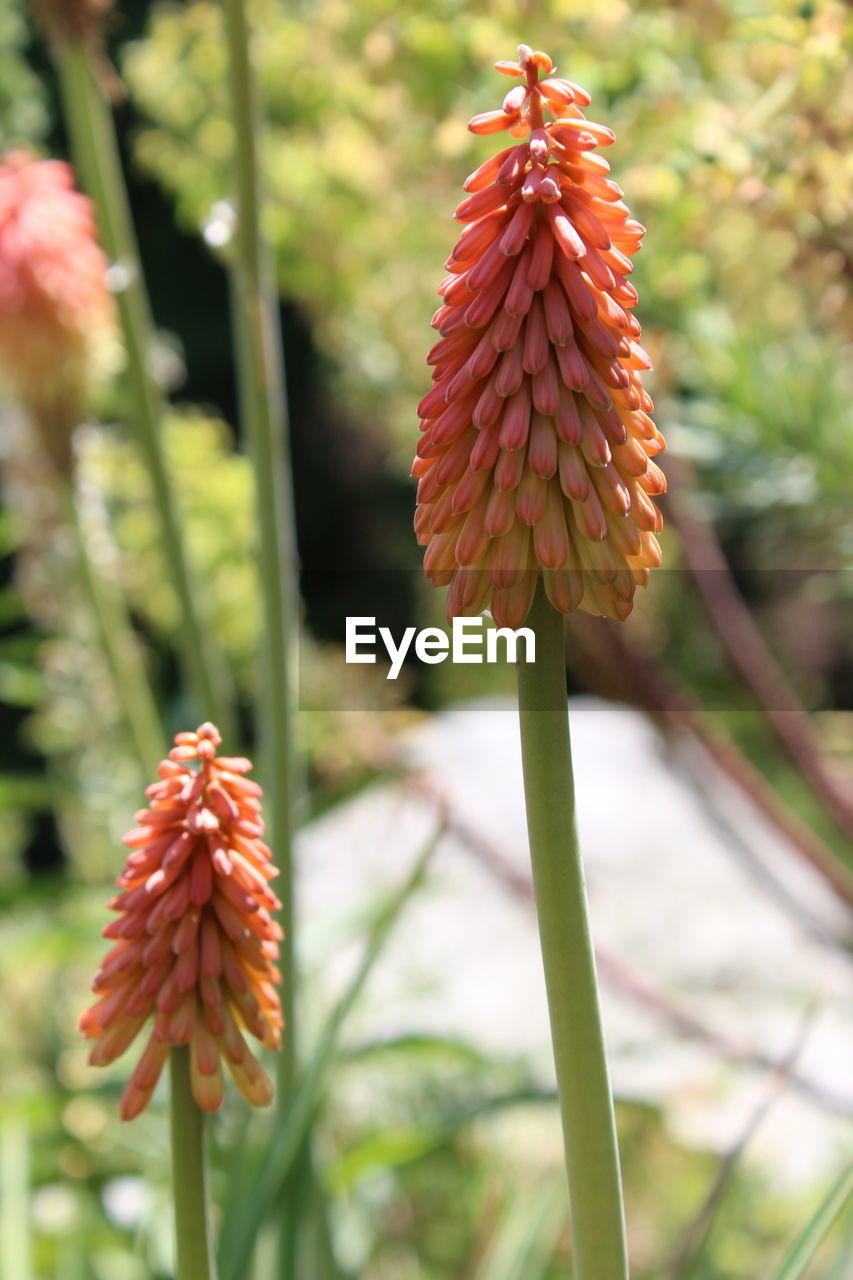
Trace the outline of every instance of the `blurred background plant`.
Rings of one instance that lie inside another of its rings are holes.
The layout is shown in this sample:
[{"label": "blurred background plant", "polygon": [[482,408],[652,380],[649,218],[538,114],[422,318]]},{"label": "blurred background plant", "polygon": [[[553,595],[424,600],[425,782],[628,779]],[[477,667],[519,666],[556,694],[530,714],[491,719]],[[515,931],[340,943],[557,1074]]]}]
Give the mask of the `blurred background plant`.
[{"label": "blurred background plant", "polygon": [[[569,629],[573,690],[634,703],[669,734],[684,728],[850,903],[853,719],[852,329],[853,22],[842,2],[626,4],[622,0],[403,4],[366,0],[255,0],[256,54],[269,123],[260,147],[282,300],[304,604],[300,643],[300,732],[308,763],[310,813],[332,813],[354,792],[405,773],[404,728],[424,723],[471,689],[444,667],[412,669],[392,688],[375,668],[345,667],[340,652],[346,615],[375,614],[389,626],[436,621],[441,604],[421,588],[408,471],[439,267],[455,239],[450,214],[483,147],[465,128],[469,115],[494,105],[492,62],[528,38],[593,93],[592,115],[615,128],[614,173],[648,234],[635,276],[674,495],[664,543],[666,561],[619,639],[592,619]],[[0,1273],[4,1279],[168,1276],[170,1264],[166,1139],[161,1108],[122,1129],[115,1108],[125,1068],[94,1081],[74,1028],[99,948],[100,902],[119,865],[118,841],[137,802],[138,763],[122,725],[121,702],[85,601],[69,583],[63,539],[33,563],[13,514],[15,476],[6,469],[0,528],[0,894],[3,903]],[[235,679],[243,736],[251,746],[259,616],[251,470],[238,435],[226,278],[234,221],[222,22],[218,3],[120,0],[108,28],[109,54],[126,87],[115,114],[157,332],[150,369],[171,404],[162,440],[192,567],[206,584],[207,616]],[[550,1091],[523,1057],[487,1058],[475,1044],[417,1033],[331,1055],[333,1105],[321,1110],[313,1142],[324,1194],[306,1179],[304,1275],[546,1280],[565,1273],[568,1255]],[[723,1181],[718,1224],[679,1258],[680,1243],[718,1172],[717,1156],[674,1135],[662,1108],[624,1098],[619,1113],[638,1276],[767,1277],[829,1184],[783,1191],[737,1161]],[[96,407],[102,422],[77,432],[77,480],[112,582],[120,584],[166,729],[184,728],[189,704],[179,672],[180,607],[167,578],[155,503],[119,390],[107,388]],[[0,0],[0,145],[68,155],[55,81],[23,0]],[[215,1197],[222,1204],[230,1168],[257,1157],[265,1126],[255,1124],[245,1144],[237,1105],[215,1129]],[[850,1224],[825,1243],[810,1276],[841,1280],[850,1258]],[[328,1071],[303,1102],[313,1125]],[[364,933],[364,918],[337,923],[344,942]],[[16,410],[6,406],[0,420],[5,456]],[[306,1013],[312,1044],[321,1040],[321,1020]],[[257,1275],[272,1273],[262,1235]],[[309,965],[306,1004],[320,979]],[[508,689],[499,670],[487,693]]]}]

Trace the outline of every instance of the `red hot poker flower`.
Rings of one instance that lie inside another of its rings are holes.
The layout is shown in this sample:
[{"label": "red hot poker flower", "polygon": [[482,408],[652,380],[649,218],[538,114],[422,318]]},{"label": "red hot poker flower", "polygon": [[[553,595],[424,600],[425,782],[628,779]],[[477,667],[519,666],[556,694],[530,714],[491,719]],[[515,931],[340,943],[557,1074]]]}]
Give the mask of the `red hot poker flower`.
[{"label": "red hot poker flower", "polygon": [[282,930],[269,914],[281,905],[267,883],[278,874],[264,841],[258,785],[244,776],[252,768],[250,760],[215,756],[221,735],[209,722],[193,733],[178,733],[168,759],[159,764],[159,781],[148,788],[149,808],[135,815],[140,825],[124,838],[131,851],[118,884],[122,891],[107,905],[120,916],[102,931],[116,942],[92,983],[99,1000],[81,1016],[80,1029],[95,1042],[89,1061],[98,1067],[112,1062],[126,1050],[149,1018],[153,1019],[152,1034],[121,1099],[121,1118],[131,1120],[146,1107],[172,1045],[190,1044],[192,1091],[200,1108],[215,1111],[223,1100],[222,1058],[245,1097],[255,1105],[267,1105],[273,1093],[270,1081],[245,1042],[240,1028],[248,1029],[267,1048],[279,1047],[283,1022],[276,985],[282,978],[275,965]]},{"label": "red hot poker flower", "polygon": [[632,313],[638,296],[627,278],[644,230],[631,216],[598,148],[614,142],[613,132],[583,115],[590,95],[578,85],[551,76],[551,58],[522,44],[516,62],[498,62],[495,69],[521,81],[506,94],[502,108],[473,118],[468,128],[481,135],[506,130],[520,142],[486,161],[464,183],[469,196],[454,215],[467,226],[446,265],[449,273],[438,290],[444,301],[432,321],[441,336],[429,353],[434,385],[419,405],[422,435],[412,471],[419,481],[415,526],[429,579],[437,586],[449,584],[447,616],[476,615],[488,607],[498,625],[519,626],[529,610],[540,571],[552,606],[565,613],[577,608],[622,620],[631,611],[635,589],[661,561],[657,538],[663,521],[653,499],[665,490],[664,475],[651,458],[664,448],[640,374],[652,364],[638,341],[641,328]]},{"label": "red hot poker flower", "polygon": [[114,342],[114,303],[106,285],[107,260],[97,242],[90,201],[74,189],[73,170],[62,161],[41,161],[25,151],[12,151],[0,158],[0,374],[12,393],[36,421],[57,464],[66,471],[69,457],[69,432],[78,425],[95,382],[104,371],[104,354]]}]

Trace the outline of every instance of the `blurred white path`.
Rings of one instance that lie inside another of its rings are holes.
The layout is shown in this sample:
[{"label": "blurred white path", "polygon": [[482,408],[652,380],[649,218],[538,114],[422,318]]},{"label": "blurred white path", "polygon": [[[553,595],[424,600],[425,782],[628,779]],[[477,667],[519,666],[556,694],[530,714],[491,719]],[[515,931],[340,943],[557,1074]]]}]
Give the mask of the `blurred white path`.
[{"label": "blurred white path", "polygon": [[[838,943],[851,920],[820,878],[690,739],[666,741],[640,712],[582,698],[571,705],[580,833],[602,980],[604,1016],[614,1087],[621,1096],[647,1099],[661,1106],[673,1133],[683,1142],[723,1150],[736,1141],[770,1084],[772,1072],[748,1060],[782,1061],[804,1036],[795,1075],[749,1144],[749,1154],[781,1183],[802,1184],[832,1174],[844,1149],[853,1149],[853,964]],[[451,828],[434,856],[427,886],[410,903],[349,1027],[351,1041],[426,1031],[465,1038],[496,1056],[528,1058],[543,1083],[552,1080],[544,989],[535,918],[527,892],[527,852],[516,713],[511,706],[471,705],[442,713],[411,732],[403,745],[415,782],[373,787],[309,826],[298,844],[300,947],[309,982],[312,1018],[339,993],[359,951],[354,940],[382,896],[402,880],[437,824],[438,796],[446,802]],[[810,1091],[841,1104],[835,1111],[815,1101]],[[688,1036],[678,1019],[697,1022]]]}]

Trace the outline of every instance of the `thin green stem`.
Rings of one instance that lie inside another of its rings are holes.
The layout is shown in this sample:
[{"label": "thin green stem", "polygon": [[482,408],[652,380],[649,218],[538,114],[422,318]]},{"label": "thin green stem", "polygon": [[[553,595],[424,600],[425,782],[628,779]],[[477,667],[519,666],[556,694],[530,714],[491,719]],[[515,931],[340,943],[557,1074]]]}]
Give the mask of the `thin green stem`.
[{"label": "thin green stem", "polygon": [[628,1273],[617,1142],[613,1106],[605,1056],[594,959],[583,873],[575,827],[574,790],[567,704],[563,615],[552,608],[540,584],[527,624],[535,632],[535,662],[519,661],[517,669],[522,756],[529,840],[567,1163],[573,1245],[573,1264],[576,1280],[626,1280]]},{"label": "thin green stem", "polygon": [[80,569],[84,584],[89,596],[99,641],[119,699],[143,774],[147,778],[156,776],[157,766],[163,754],[163,733],[159,714],[124,600],[116,583],[109,574],[109,569],[93,550],[93,543],[109,547],[106,528],[95,530],[91,527],[97,514],[87,510],[85,496],[79,493],[75,496],[69,489],[66,496],[69,518],[75,530]]},{"label": "thin green stem", "polygon": [[204,1143],[204,1114],[196,1103],[191,1090],[190,1069],[190,1050],[188,1045],[172,1048],[170,1055],[170,1112],[177,1269],[176,1280],[216,1280],[207,1203],[206,1173]]},{"label": "thin green stem", "polygon": [[26,1119],[13,1105],[0,1126],[0,1276],[7,1280],[32,1280],[32,1254],[30,1232],[30,1151],[31,1147]]},{"label": "thin green stem", "polygon": [[298,593],[293,505],[288,457],[288,426],[281,339],[278,321],[278,300],[270,267],[270,255],[261,230],[261,206],[257,148],[259,134],[257,100],[249,46],[250,35],[243,0],[223,0],[229,55],[231,110],[235,131],[234,173],[238,218],[234,245],[233,292],[242,417],[253,459],[258,509],[258,550],[263,602],[263,626],[257,709],[261,751],[260,772],[269,791],[267,811],[273,847],[282,873],[276,888],[282,900],[282,922],[286,935],[284,955],[284,1009],[287,1028],[280,1064],[280,1102],[287,1106],[294,1083],[295,1061],[292,877],[291,851],[294,802],[293,698],[291,678]]},{"label": "thin green stem", "polygon": [[[288,420],[277,294],[271,268],[271,256],[261,228],[261,190],[257,150],[261,121],[250,49],[251,34],[243,0],[222,0],[228,46],[231,115],[235,130],[234,175],[237,203],[232,289],[242,419],[252,457],[256,486],[263,625],[258,681],[257,719],[260,741],[260,771],[268,791],[267,813],[271,840],[281,872],[277,887],[282,905],[285,1034],[279,1064],[278,1106],[286,1110],[292,1104],[296,1074],[296,1046],[292,838],[294,826],[295,766],[291,677],[298,596],[296,545],[288,451]],[[294,1188],[285,1189],[280,1220],[278,1274],[282,1280],[292,1280],[296,1270],[298,1221]]]},{"label": "thin green stem", "polygon": [[234,721],[230,677],[221,653],[212,641],[211,631],[200,610],[189,566],[180,520],[163,450],[164,398],[150,371],[153,329],[111,112],[93,72],[87,52],[81,44],[69,44],[56,51],[56,63],[74,160],[83,184],[94,202],[103,244],[116,276],[116,295],[127,353],[128,374],[133,406],[133,423],[149,477],[160,523],[166,565],[181,608],[180,646],[183,673],[199,719],[214,718],[226,741],[234,741]]}]

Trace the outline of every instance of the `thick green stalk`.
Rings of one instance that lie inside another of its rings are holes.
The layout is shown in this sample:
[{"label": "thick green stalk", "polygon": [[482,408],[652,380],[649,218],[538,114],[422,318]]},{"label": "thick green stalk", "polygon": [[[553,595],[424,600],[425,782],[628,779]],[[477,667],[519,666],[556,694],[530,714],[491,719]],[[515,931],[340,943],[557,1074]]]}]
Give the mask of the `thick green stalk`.
[{"label": "thick green stalk", "polygon": [[625,1280],[628,1274],[615,1118],[605,1056],[594,959],[583,873],[575,827],[574,790],[567,704],[563,615],[552,608],[540,584],[527,624],[535,633],[535,661],[517,665],[520,726],[528,831],[567,1163],[573,1243],[573,1273],[577,1280]]},{"label": "thick green stalk", "polygon": [[291,678],[298,593],[293,508],[287,447],[288,425],[277,294],[270,268],[270,255],[261,230],[261,207],[257,152],[259,122],[249,44],[250,37],[243,0],[223,0],[229,51],[231,114],[235,130],[234,176],[237,196],[237,223],[234,246],[233,293],[242,418],[253,459],[258,513],[258,550],[263,602],[263,628],[257,710],[261,750],[260,772],[268,789],[267,812],[272,845],[282,874],[276,888],[282,900],[282,922],[286,937],[283,959],[286,1032],[281,1056],[280,1101],[287,1106],[292,1089],[295,1065],[292,875],[291,846],[294,800],[293,696]]},{"label": "thick green stalk", "polygon": [[71,44],[56,50],[56,62],[74,160],[83,184],[94,202],[103,246],[113,265],[117,301],[127,353],[128,379],[132,393],[133,423],[149,476],[159,518],[165,559],[181,609],[180,641],[183,675],[198,718],[215,720],[226,741],[234,742],[234,722],[229,673],[199,608],[188,562],[180,521],[163,451],[162,432],[166,402],[150,372],[153,330],[111,113],[82,44]]},{"label": "thick green stalk", "polygon": [[204,1141],[204,1116],[192,1094],[190,1076],[190,1050],[188,1045],[172,1048],[170,1055],[170,1105],[174,1208],[176,1237],[176,1280],[216,1280],[207,1201]]}]

